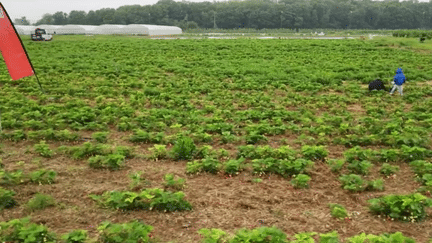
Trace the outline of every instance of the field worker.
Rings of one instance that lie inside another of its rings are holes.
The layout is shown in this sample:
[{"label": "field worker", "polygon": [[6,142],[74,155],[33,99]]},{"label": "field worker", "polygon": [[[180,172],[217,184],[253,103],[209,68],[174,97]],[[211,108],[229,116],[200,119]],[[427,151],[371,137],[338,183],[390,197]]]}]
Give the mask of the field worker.
[{"label": "field worker", "polygon": [[376,90],[383,90],[387,91],[387,90],[384,85],[384,83],[379,79],[377,79],[373,81],[369,84],[369,91]]},{"label": "field worker", "polygon": [[398,68],[396,71],[396,75],[394,76],[393,83],[393,87],[391,91],[390,90],[390,95],[392,95],[396,88],[397,88],[401,96],[403,96],[403,84],[406,80],[406,78],[404,74],[403,73],[402,68]]}]

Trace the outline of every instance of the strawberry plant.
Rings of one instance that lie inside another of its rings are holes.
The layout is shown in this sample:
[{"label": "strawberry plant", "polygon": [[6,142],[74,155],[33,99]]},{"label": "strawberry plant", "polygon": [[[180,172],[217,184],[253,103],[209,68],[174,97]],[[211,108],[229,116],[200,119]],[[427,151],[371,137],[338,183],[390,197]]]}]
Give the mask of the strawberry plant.
[{"label": "strawberry plant", "polygon": [[354,161],[350,162],[347,168],[351,173],[358,173],[362,175],[368,175],[370,171],[370,167],[371,169],[373,166],[371,162],[365,160],[363,161]]},{"label": "strawberry plant", "polygon": [[338,233],[335,231],[330,232],[325,234],[320,234],[319,242],[322,243],[336,243],[340,242]]},{"label": "strawberry plant", "polygon": [[390,164],[386,163],[385,163],[381,166],[380,173],[381,173],[385,175],[385,176],[389,176],[396,173],[398,170],[399,172],[399,166],[391,166]]},{"label": "strawberry plant", "polygon": [[308,175],[300,174],[298,176],[294,175],[295,178],[291,180],[291,184],[296,188],[309,188],[308,182],[309,182],[311,178]]},{"label": "strawberry plant", "polygon": [[330,167],[332,172],[336,172],[340,171],[343,166],[345,163],[345,161],[341,159],[330,159],[326,161],[328,162],[327,163]]},{"label": "strawberry plant", "polygon": [[400,155],[399,152],[399,150],[393,149],[382,149],[379,153],[379,161],[384,162],[394,162],[398,160]]},{"label": "strawberry plant", "polygon": [[181,179],[174,180],[174,175],[170,174],[166,174],[164,178],[166,182],[164,185],[164,186],[169,187],[171,187],[175,189],[175,190],[179,190],[183,189],[185,185],[184,186],[185,179],[179,178]]},{"label": "strawberry plant", "polygon": [[235,233],[237,234],[228,242],[232,243],[251,242],[262,242],[277,243],[281,243],[288,242],[287,240],[287,236],[284,232],[279,229],[275,227],[260,227],[252,230],[242,229],[241,229]]},{"label": "strawberry plant", "polygon": [[147,225],[139,221],[135,220],[128,223],[120,224],[116,224],[105,221],[100,224],[97,229],[99,232],[99,236],[98,241],[103,242],[121,243],[126,242],[149,242],[150,238],[149,237],[150,232],[153,230],[153,226]]},{"label": "strawberry plant", "polygon": [[33,198],[29,200],[26,206],[28,210],[32,211],[41,210],[55,205],[55,201],[52,196],[38,193]]},{"label": "strawberry plant", "polygon": [[230,133],[232,132],[228,131],[223,131],[222,134],[220,142],[221,144],[225,144],[235,142],[237,140],[238,140],[236,136]]},{"label": "strawberry plant", "polygon": [[72,158],[77,159],[81,159],[92,156],[99,155],[106,155],[110,153],[111,153],[111,149],[108,145],[98,144],[93,144],[89,142],[85,142],[82,146],[77,146],[71,147],[68,149],[68,153],[72,154]]},{"label": "strawberry plant", "polygon": [[375,242],[398,242],[411,243],[415,243],[415,241],[411,238],[403,236],[401,232],[397,232],[392,234],[385,233],[380,236],[372,235],[374,234],[370,234],[366,235],[364,232],[359,235],[353,236],[354,237],[347,238],[348,242],[353,243]]},{"label": "strawberry plant", "polygon": [[191,160],[194,156],[197,150],[196,146],[191,138],[181,135],[177,138],[177,139],[171,151],[172,157],[176,160]]},{"label": "strawberry plant", "polygon": [[[16,193],[14,191],[3,189],[5,188],[0,187],[0,211],[3,211],[1,210],[6,209],[14,207],[17,203],[13,197]],[[0,229],[1,231],[1,226]]]},{"label": "strawberry plant", "polygon": [[362,147],[356,146],[355,147],[347,150],[343,153],[345,158],[347,162],[351,162],[355,160],[359,161],[368,160],[372,160],[374,155],[374,152],[370,149],[365,150],[360,148]]},{"label": "strawberry plant", "polygon": [[168,157],[168,153],[166,149],[166,145],[154,145],[154,148],[149,148],[150,152],[151,150],[151,156],[150,154],[149,158],[157,161],[157,160],[166,159]]},{"label": "strawberry plant", "polygon": [[87,230],[74,230],[69,233],[63,235],[62,238],[66,243],[85,243],[88,237]]},{"label": "strawberry plant", "polygon": [[132,181],[129,187],[131,190],[135,189],[143,184],[143,182],[146,182],[146,184],[149,184],[151,182],[147,182],[146,179],[142,177],[143,172],[137,172],[133,174],[130,174],[129,176]]},{"label": "strawberry plant", "polygon": [[353,192],[363,191],[364,189],[364,185],[365,183],[359,175],[353,174],[349,174],[351,175],[342,175],[339,179],[342,183],[342,188],[346,190]]},{"label": "strawberry plant", "polygon": [[96,132],[92,134],[92,138],[98,142],[100,143],[104,143],[107,142],[107,137],[109,133],[110,132]]},{"label": "strawberry plant", "polygon": [[268,141],[267,137],[263,135],[261,135],[255,132],[252,132],[252,133],[246,136],[246,143],[249,144],[256,144],[260,142],[264,142]]},{"label": "strawberry plant", "polygon": [[14,172],[7,172],[2,169],[0,169],[0,185],[17,185],[24,182],[23,177],[24,177],[23,174],[22,170],[18,170]]},{"label": "strawberry plant", "polygon": [[133,151],[134,153],[134,149],[133,147],[125,146],[118,146],[114,149],[113,153],[125,156],[125,158],[132,158],[134,156]]},{"label": "strawberry plant", "polygon": [[230,160],[226,162],[225,161],[224,167],[225,173],[232,175],[237,174],[244,169],[244,164],[245,158],[243,157],[239,158],[241,159],[235,160]]},{"label": "strawberry plant", "polygon": [[305,145],[301,147],[301,152],[304,157],[304,158],[312,160],[324,160],[328,155],[328,151],[323,147],[325,146],[313,146]]},{"label": "strawberry plant", "polygon": [[207,228],[203,228],[199,230],[198,233],[204,237],[203,242],[208,243],[214,243],[227,242],[231,237],[228,236],[227,233],[222,230],[216,228],[208,229]]},{"label": "strawberry plant", "polygon": [[29,176],[30,182],[41,185],[42,184],[51,184],[55,182],[55,178],[57,174],[55,171],[51,170],[48,171],[44,169],[40,169],[40,170],[32,172],[31,172]]},{"label": "strawberry plant", "polygon": [[152,142],[152,138],[151,134],[142,130],[135,130],[133,135],[130,136],[129,141],[136,143],[148,143]]},{"label": "strawberry plant", "polygon": [[41,141],[40,143],[35,145],[34,148],[35,152],[43,157],[49,158],[52,157],[53,153],[53,151],[49,149],[49,145],[46,144],[45,141]]},{"label": "strawberry plant", "polygon": [[401,157],[406,160],[409,161],[421,160],[423,159],[432,157],[432,151],[428,149],[414,146],[415,147],[409,147],[405,145],[402,145],[401,152]]},{"label": "strawberry plant", "polygon": [[208,145],[205,145],[197,149],[195,156],[195,158],[200,159],[202,159],[206,157],[213,157],[213,158],[217,157],[217,152],[213,150],[212,151],[212,146]]},{"label": "strawberry plant", "polygon": [[202,162],[198,160],[195,160],[191,162],[187,162],[186,169],[186,173],[191,174],[197,174],[201,172],[203,167],[203,166]]},{"label": "strawberry plant", "polygon": [[329,204],[331,211],[331,215],[334,217],[341,219],[348,217],[348,214],[346,210],[342,205],[338,204],[331,203]]},{"label": "strawberry plant", "polygon": [[315,241],[315,239],[311,236],[318,234],[315,232],[302,232],[304,233],[299,233],[294,236],[296,239],[296,240],[290,242],[293,243],[314,243]]},{"label": "strawberry plant", "polygon": [[392,218],[404,221],[409,221],[413,222],[422,220],[426,217],[426,213],[424,207],[432,207],[432,199],[418,193],[406,195],[388,195],[380,198],[376,198],[368,200],[369,206],[370,211],[375,214],[383,214]]},{"label": "strawberry plant", "polygon": [[125,156],[120,154],[109,154],[105,156],[99,155],[89,158],[88,163],[89,161],[89,166],[95,168],[107,168],[111,170],[117,170],[123,167],[124,167],[125,160]]},{"label": "strawberry plant", "polygon": [[370,191],[383,191],[384,189],[383,180],[381,179],[377,179],[379,180],[372,181],[368,181],[366,186],[365,189],[365,190]]},{"label": "strawberry plant", "polygon": [[57,242],[57,238],[55,233],[49,232],[46,226],[33,223],[29,223],[29,217],[19,219],[14,219],[10,221],[6,222],[0,222],[0,240],[4,242],[43,242],[52,243]]}]

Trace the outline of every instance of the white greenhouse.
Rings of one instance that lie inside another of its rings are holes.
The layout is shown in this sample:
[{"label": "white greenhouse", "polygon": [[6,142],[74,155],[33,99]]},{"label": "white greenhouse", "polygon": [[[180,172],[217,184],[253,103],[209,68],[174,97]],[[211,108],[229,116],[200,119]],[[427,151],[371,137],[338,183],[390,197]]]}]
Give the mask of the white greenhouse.
[{"label": "white greenhouse", "polygon": [[125,27],[125,25],[117,25],[106,24],[98,26],[94,29],[95,34],[107,35],[116,34],[125,34],[123,30],[123,27]]},{"label": "white greenhouse", "polygon": [[77,26],[81,27],[85,29],[85,34],[92,35],[96,33],[95,30],[98,26],[92,25],[79,25]]},{"label": "white greenhouse", "polygon": [[143,25],[148,28],[149,34],[150,36],[157,35],[171,35],[182,34],[182,29],[178,27],[172,26],[151,25],[150,25]]},{"label": "white greenhouse", "polygon": [[26,25],[14,25],[14,26],[17,31],[19,35],[31,35],[31,33],[35,33],[34,32],[37,27],[36,26]]},{"label": "white greenhouse", "polygon": [[135,35],[150,35],[149,33],[149,29],[145,26],[147,25],[135,24],[129,24],[131,25],[126,25],[123,29],[126,34]]},{"label": "white greenhouse", "polygon": [[81,35],[86,34],[86,30],[78,25],[65,25],[60,27],[54,31],[56,31],[56,34],[76,34]]}]

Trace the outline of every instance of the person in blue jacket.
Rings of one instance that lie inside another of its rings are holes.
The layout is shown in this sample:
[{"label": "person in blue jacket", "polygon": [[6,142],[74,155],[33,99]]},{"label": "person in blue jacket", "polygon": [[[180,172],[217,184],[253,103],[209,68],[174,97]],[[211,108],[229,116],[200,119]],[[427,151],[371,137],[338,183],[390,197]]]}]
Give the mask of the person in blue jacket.
[{"label": "person in blue jacket", "polygon": [[391,91],[390,90],[390,94],[391,96],[394,92],[396,88],[397,88],[401,96],[403,96],[403,83],[405,83],[406,79],[405,74],[404,76],[402,68],[398,68],[396,71],[396,75],[394,76],[393,83],[393,87]]}]

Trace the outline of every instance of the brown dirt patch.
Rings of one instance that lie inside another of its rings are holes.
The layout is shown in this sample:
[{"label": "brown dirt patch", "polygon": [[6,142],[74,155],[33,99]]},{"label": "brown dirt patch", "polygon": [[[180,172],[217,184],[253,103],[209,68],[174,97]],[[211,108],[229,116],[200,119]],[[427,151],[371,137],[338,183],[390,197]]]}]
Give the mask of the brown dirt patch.
[{"label": "brown dirt patch", "polygon": [[[369,213],[367,207],[368,199],[392,193],[399,194],[413,193],[420,186],[414,179],[414,174],[406,164],[400,164],[400,170],[395,177],[385,178],[385,192],[375,192],[351,193],[342,189],[338,178],[340,174],[332,173],[326,164],[317,161],[311,175],[310,189],[294,189],[290,183],[290,179],[271,174],[262,176],[262,183],[253,183],[252,179],[257,177],[248,169],[233,177],[220,173],[215,175],[209,174],[185,175],[186,161],[177,162],[169,160],[153,161],[137,158],[126,160],[127,168],[117,171],[91,169],[87,164],[87,160],[77,161],[57,154],[53,158],[39,160],[44,168],[55,170],[58,174],[56,183],[51,185],[22,185],[5,187],[17,192],[16,198],[20,206],[6,210],[0,220],[4,221],[31,215],[32,222],[45,224],[51,230],[61,235],[76,229],[87,229],[91,238],[97,236],[97,226],[103,221],[108,220],[115,223],[122,223],[137,219],[154,227],[153,234],[163,242],[200,242],[201,237],[196,231],[202,228],[219,228],[231,234],[240,228],[253,228],[263,226],[276,226],[292,237],[296,233],[307,231],[325,233],[336,230],[342,239],[363,233],[379,235],[385,232],[393,233],[399,231],[419,242],[426,242],[428,237],[432,237],[432,220],[413,224],[384,220]],[[146,188],[163,188],[163,177],[167,172],[186,179],[185,197],[194,207],[193,211],[167,213],[155,211],[140,211],[124,212],[101,208],[87,195],[92,194],[101,194],[106,191],[119,190],[127,190],[130,182],[129,173],[143,171],[144,176],[150,183]],[[30,140],[17,143],[4,142],[2,158],[7,171],[19,168],[16,161],[24,161],[24,173],[40,168],[33,161],[37,156],[26,151],[34,145]],[[38,192],[48,194],[55,198],[59,205],[29,214],[24,210],[24,204]],[[328,203],[337,203],[343,205],[350,212],[360,212],[350,220],[338,220],[331,217]],[[278,147],[278,141],[285,137],[293,148],[300,148],[293,141],[296,136],[288,134],[270,137],[268,145]],[[136,146],[124,140],[128,133],[113,133],[110,138],[109,144]],[[326,146],[330,152],[329,158],[340,158],[346,149],[342,146]],[[230,151],[233,158],[238,144],[215,145],[214,149],[224,148]],[[377,179],[381,177],[378,172],[380,166],[375,166],[366,180]],[[150,145],[136,145],[138,154],[145,154]],[[54,148],[62,143],[48,143]],[[348,173],[344,168],[340,173]]]}]

